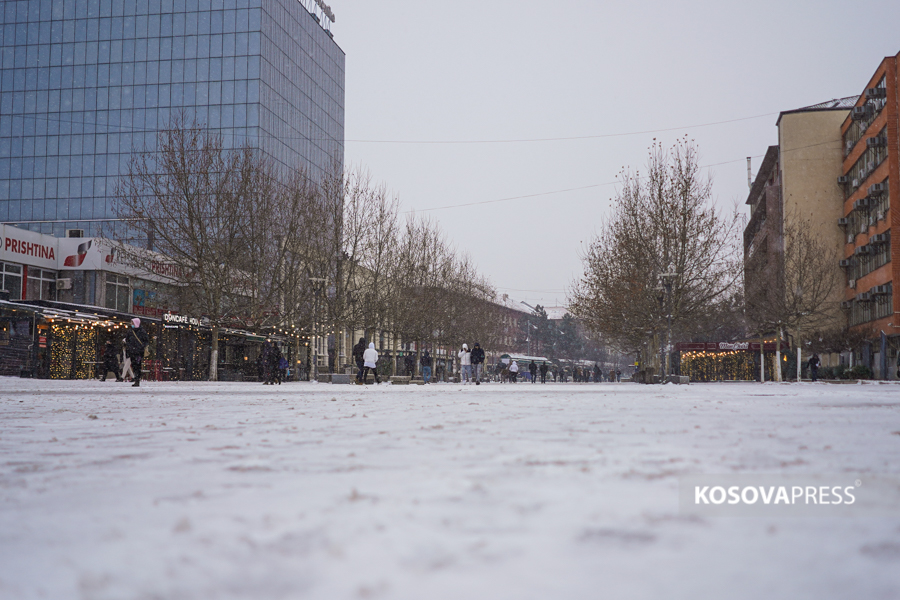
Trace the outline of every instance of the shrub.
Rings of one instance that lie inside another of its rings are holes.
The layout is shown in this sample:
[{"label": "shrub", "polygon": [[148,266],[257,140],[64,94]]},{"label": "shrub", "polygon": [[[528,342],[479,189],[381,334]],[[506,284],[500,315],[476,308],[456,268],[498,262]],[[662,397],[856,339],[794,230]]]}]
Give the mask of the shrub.
[{"label": "shrub", "polygon": [[852,368],[850,372],[850,376],[855,379],[871,379],[873,374],[870,368],[864,365],[857,365]]}]

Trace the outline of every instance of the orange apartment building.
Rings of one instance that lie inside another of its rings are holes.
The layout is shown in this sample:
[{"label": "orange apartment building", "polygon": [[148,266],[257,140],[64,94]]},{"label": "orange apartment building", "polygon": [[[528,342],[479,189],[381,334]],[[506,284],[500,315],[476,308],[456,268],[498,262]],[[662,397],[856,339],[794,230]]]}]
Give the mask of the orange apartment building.
[{"label": "orange apartment building", "polygon": [[900,182],[900,109],[900,91],[898,87],[899,55],[883,59],[841,127],[843,163],[838,183],[844,193],[843,216],[838,222],[844,234],[844,258],[839,264],[845,271],[847,283],[842,307],[847,312],[849,330],[864,334],[872,343],[868,349],[863,348],[862,363],[869,363],[879,378],[895,378],[896,351],[892,337],[900,335],[900,295],[893,294],[893,282],[900,278],[900,246],[891,243],[892,231],[900,229],[900,211],[891,209],[892,182]]}]

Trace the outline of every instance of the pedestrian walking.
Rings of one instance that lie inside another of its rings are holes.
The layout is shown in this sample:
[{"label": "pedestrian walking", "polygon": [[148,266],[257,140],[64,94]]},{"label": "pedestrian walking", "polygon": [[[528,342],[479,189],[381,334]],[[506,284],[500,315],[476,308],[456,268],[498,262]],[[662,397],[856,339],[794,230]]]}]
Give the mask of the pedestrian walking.
[{"label": "pedestrian walking", "polygon": [[123,382],[118,362],[118,354],[112,340],[107,340],[102,357],[102,368],[103,372],[100,380],[105,382],[109,372],[113,372],[117,382]]},{"label": "pedestrian walking", "polygon": [[134,380],[133,387],[139,387],[142,375],[142,361],[149,344],[149,337],[141,326],[141,322],[139,318],[132,318],[132,329],[125,335],[125,348],[127,356],[130,360],[134,375]]},{"label": "pedestrian walking", "polygon": [[272,361],[273,349],[270,341],[266,340],[263,345],[260,355],[260,365],[262,369],[262,377],[264,385],[269,385],[273,383],[273,376]]},{"label": "pedestrian walking", "polygon": [[279,347],[273,342],[270,354],[270,365],[269,369],[270,373],[270,384],[281,384],[282,376],[282,371],[281,364],[284,359]]},{"label": "pedestrian walking", "polygon": [[360,337],[358,343],[352,347],[352,356],[356,364],[358,371],[356,378],[358,384],[364,383],[363,377],[364,361],[364,354],[366,350],[366,343],[364,337]]},{"label": "pedestrian walking", "polygon": [[461,383],[465,384],[468,383],[471,377],[471,354],[467,345],[464,343],[458,355],[460,362],[460,373]]},{"label": "pedestrian walking", "polygon": [[517,383],[517,379],[519,368],[519,366],[516,360],[512,360],[509,367],[510,377],[511,383]]},{"label": "pedestrian walking", "polygon": [[531,383],[536,383],[538,367],[534,360],[532,359],[528,367],[530,375]]},{"label": "pedestrian walking", "polygon": [[808,362],[812,382],[816,382],[818,378],[818,372],[820,365],[820,360],[817,353],[814,353]]},{"label": "pedestrian walking", "polygon": [[480,385],[480,380],[483,373],[483,367],[485,359],[485,354],[479,343],[476,341],[470,354],[470,360],[472,364],[473,375],[476,385]]},{"label": "pedestrian walking", "polygon": [[374,376],[375,383],[380,385],[380,379],[377,372],[378,351],[376,351],[374,342],[371,342],[365,351],[363,357],[364,361],[363,366],[363,374],[361,379],[364,384],[366,382],[369,371],[371,370]]},{"label": "pedestrian walking", "polygon": [[542,362],[540,366],[540,379],[542,384],[546,384],[546,378],[548,371],[548,366],[546,362]]},{"label": "pedestrian walking", "polygon": [[429,383],[431,378],[432,372],[432,366],[433,360],[427,349],[424,349],[420,361],[422,369],[423,380],[427,384]]}]

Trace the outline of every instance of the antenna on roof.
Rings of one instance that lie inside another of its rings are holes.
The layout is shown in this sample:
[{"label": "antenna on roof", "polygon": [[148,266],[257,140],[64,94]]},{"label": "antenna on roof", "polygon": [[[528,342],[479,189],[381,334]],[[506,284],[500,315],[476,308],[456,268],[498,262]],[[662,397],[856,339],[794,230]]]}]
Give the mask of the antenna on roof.
[{"label": "antenna on roof", "polygon": [[752,176],[751,161],[751,157],[747,157],[747,166],[748,184],[748,188],[752,188]]}]

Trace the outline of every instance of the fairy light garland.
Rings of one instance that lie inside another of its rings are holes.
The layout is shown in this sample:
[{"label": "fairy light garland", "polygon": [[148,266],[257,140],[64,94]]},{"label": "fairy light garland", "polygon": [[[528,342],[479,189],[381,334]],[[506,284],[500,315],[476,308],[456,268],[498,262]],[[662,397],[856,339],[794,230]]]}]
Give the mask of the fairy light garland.
[{"label": "fairy light garland", "polygon": [[[681,352],[681,374],[689,376],[691,381],[701,382],[730,380],[745,381],[754,381],[758,375],[759,367],[755,360],[755,354],[747,351],[730,351],[718,352],[696,351]],[[766,355],[766,373],[772,372],[774,360],[770,355]]]}]

